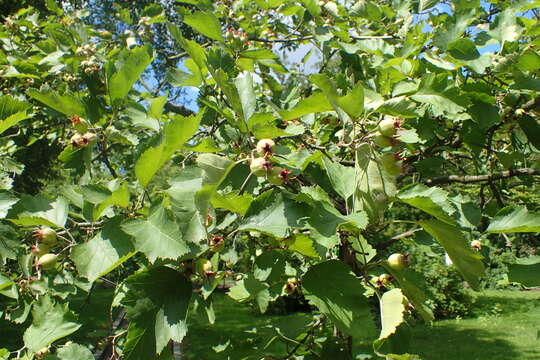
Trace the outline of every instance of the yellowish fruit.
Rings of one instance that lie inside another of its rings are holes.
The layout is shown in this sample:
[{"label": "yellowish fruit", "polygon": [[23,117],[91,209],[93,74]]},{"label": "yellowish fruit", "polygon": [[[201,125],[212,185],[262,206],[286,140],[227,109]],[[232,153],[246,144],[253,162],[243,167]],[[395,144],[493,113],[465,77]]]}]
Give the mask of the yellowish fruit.
[{"label": "yellowish fruit", "polygon": [[250,169],[253,174],[254,175],[259,177],[266,176],[271,169],[271,163],[267,160],[263,158],[255,158],[251,161],[250,168]]},{"label": "yellowish fruit", "polygon": [[404,255],[399,253],[395,253],[391,255],[390,255],[387,260],[388,264],[392,269],[397,270],[401,270],[405,268],[409,265],[409,259],[407,255]]},{"label": "yellowish fruit", "polygon": [[38,239],[39,242],[44,243],[50,246],[55,246],[58,242],[56,233],[53,229],[46,227],[35,230],[33,233],[33,237],[37,239]]},{"label": "yellowish fruit", "polygon": [[379,133],[379,134],[374,137],[374,141],[375,145],[380,146],[378,147],[384,148],[389,147],[393,145],[392,140],[391,138],[383,135]]},{"label": "yellowish fruit", "polygon": [[275,146],[275,142],[271,139],[263,139],[259,140],[256,146],[256,150],[258,154],[262,156],[264,155],[272,152],[272,148]]},{"label": "yellowish fruit", "polygon": [[396,135],[396,120],[392,118],[386,118],[380,122],[378,126],[379,132],[383,135],[389,137]]},{"label": "yellowish fruit", "polygon": [[55,267],[57,263],[57,259],[58,255],[50,253],[41,256],[37,262],[37,266],[45,270],[47,270],[51,269]]}]

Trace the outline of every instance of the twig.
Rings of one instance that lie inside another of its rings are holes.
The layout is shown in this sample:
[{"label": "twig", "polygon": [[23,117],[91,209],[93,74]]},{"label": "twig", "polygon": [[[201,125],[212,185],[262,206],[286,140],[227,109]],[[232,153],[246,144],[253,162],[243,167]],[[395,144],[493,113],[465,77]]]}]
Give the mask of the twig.
[{"label": "twig", "polygon": [[241,186],[240,190],[238,195],[242,195],[246,189],[249,183],[253,176],[253,173],[250,172]]},{"label": "twig", "polygon": [[529,176],[536,176],[540,175],[540,171],[536,169],[530,168],[519,168],[517,169],[512,169],[498,173],[487,175],[467,175],[463,176],[453,175],[428,179],[424,182],[426,185],[431,186],[443,184],[456,183],[466,183],[487,182],[491,182],[497,180],[504,179],[512,177]]},{"label": "twig", "polygon": [[413,235],[417,232],[423,230],[420,228],[416,228],[397,235],[393,237],[389,240],[384,242],[373,245],[374,249],[381,250],[386,248],[392,244],[402,239]]}]

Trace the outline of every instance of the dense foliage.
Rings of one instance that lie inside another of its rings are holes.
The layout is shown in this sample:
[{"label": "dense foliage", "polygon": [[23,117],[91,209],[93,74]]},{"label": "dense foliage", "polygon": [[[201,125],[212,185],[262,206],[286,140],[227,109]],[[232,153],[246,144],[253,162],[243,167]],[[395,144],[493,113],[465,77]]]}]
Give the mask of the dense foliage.
[{"label": "dense foliage", "polygon": [[[109,8],[118,22],[97,23],[88,12],[48,1],[46,13],[29,7],[5,18],[0,30],[0,191],[0,305],[2,337],[0,356],[6,359],[171,359],[187,333],[190,313],[204,311],[210,323],[216,321],[212,300],[215,289],[225,288],[230,298],[263,311],[289,297],[311,311],[312,321],[293,332],[278,332],[251,344],[248,359],[270,359],[266,346],[277,341],[288,344],[280,359],[355,358],[354,337],[372,336],[375,355],[395,359],[414,359],[414,348],[405,347],[408,327],[418,321],[432,322],[435,313],[467,312],[454,303],[441,310],[428,285],[461,293],[463,284],[452,275],[459,273],[468,288],[479,289],[493,256],[513,247],[518,262],[509,266],[508,281],[538,287],[540,211],[536,178],[540,173],[540,78],[538,1],[458,0],[449,2],[400,0],[384,1],[246,0],[151,2],[134,15],[119,3]],[[197,112],[186,109],[178,98],[186,88],[195,89]],[[218,358],[227,358],[235,342],[212,345]],[[451,274],[451,283],[433,282],[437,266]],[[156,32],[175,42],[156,45]],[[405,242],[409,253],[395,251]]]}]

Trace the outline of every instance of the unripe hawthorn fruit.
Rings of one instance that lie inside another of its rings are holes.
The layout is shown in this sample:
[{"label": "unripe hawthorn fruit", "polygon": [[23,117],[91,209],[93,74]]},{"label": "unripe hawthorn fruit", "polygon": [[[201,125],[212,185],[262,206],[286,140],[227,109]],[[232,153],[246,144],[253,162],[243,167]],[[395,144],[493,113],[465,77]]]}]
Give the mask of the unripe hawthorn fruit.
[{"label": "unripe hawthorn fruit", "polygon": [[99,31],[99,36],[104,38],[107,39],[108,39],[112,38],[112,33],[110,31],[102,30],[104,31]]},{"label": "unripe hawthorn fruit", "polygon": [[50,248],[47,244],[41,243],[42,244],[37,244],[32,246],[32,248],[30,252],[37,257],[40,257],[49,252]]},{"label": "unripe hawthorn fruit", "polygon": [[392,153],[384,153],[380,158],[380,162],[383,167],[390,175],[395,176],[399,175],[401,173],[402,167],[402,163],[401,161],[396,159],[396,155]]},{"label": "unripe hawthorn fruit", "polygon": [[56,245],[58,242],[56,231],[48,227],[44,227],[33,231],[33,237],[37,239],[39,242],[52,246]]},{"label": "unripe hawthorn fruit", "polygon": [[407,255],[404,255],[399,253],[395,253],[391,255],[390,255],[387,260],[388,264],[392,269],[397,270],[401,270],[405,268],[409,265],[409,259]]},{"label": "unripe hawthorn fruit", "polygon": [[470,246],[476,250],[481,250],[482,246],[481,242],[478,240],[472,240],[470,244]]},{"label": "unripe hawthorn fruit", "polygon": [[259,140],[256,146],[256,150],[259,155],[263,156],[267,154],[271,154],[272,153],[272,149],[275,145],[274,141],[270,139],[262,139],[260,140]]},{"label": "unripe hawthorn fruit", "polygon": [[393,145],[392,139],[379,133],[374,137],[374,141],[375,145],[380,146],[378,147],[384,148],[389,147]]},{"label": "unripe hawthorn fruit", "polygon": [[58,255],[50,253],[41,256],[37,262],[36,265],[41,268],[45,270],[47,270],[51,269],[55,267],[57,263],[57,259]]},{"label": "unripe hawthorn fruit", "polygon": [[263,158],[255,158],[251,160],[250,169],[253,174],[254,175],[259,177],[266,176],[271,169],[271,163],[267,160]]},{"label": "unripe hawthorn fruit", "polygon": [[399,122],[392,118],[384,118],[378,125],[378,129],[380,133],[384,136],[389,137],[396,135],[397,126],[395,125],[399,124]]},{"label": "unripe hawthorn fruit", "polygon": [[380,282],[384,285],[388,285],[392,280],[393,279],[392,276],[386,273],[382,274],[381,274],[378,278]]},{"label": "unripe hawthorn fruit", "polygon": [[43,347],[43,348],[39,350],[35,353],[35,357],[38,359],[42,359],[47,355],[51,352],[50,351],[48,347]]},{"label": "unripe hawthorn fruit", "polygon": [[86,132],[87,129],[89,124],[88,123],[86,120],[76,115],[72,115],[70,119],[71,122],[73,127],[80,133],[82,133]]},{"label": "unripe hawthorn fruit", "polygon": [[70,143],[73,147],[78,148],[84,146],[86,146],[88,143],[87,139],[82,135],[78,133],[75,133],[70,139]]},{"label": "unripe hawthorn fruit", "polygon": [[86,141],[87,144],[91,144],[91,143],[95,142],[96,138],[97,137],[95,133],[88,132],[83,135],[83,136]]},{"label": "unripe hawthorn fruit", "polygon": [[280,175],[284,169],[280,167],[274,167],[270,172],[267,179],[268,179],[269,183],[275,185],[282,185],[284,182],[284,180]]},{"label": "unripe hawthorn fruit", "polygon": [[370,280],[378,289],[382,284],[380,278],[377,276],[372,276]]},{"label": "unripe hawthorn fruit", "polygon": [[215,273],[213,270],[213,266],[211,262],[207,259],[201,259],[197,261],[196,265],[198,274],[203,277],[208,277],[214,275]]},{"label": "unripe hawthorn fruit", "polygon": [[299,282],[295,279],[291,279],[284,285],[283,290],[284,292],[290,295],[296,291],[298,287],[297,282]]},{"label": "unripe hawthorn fruit", "polygon": [[214,236],[208,241],[213,252],[219,252],[223,250],[224,248],[224,241],[222,236],[216,236],[218,235]]}]

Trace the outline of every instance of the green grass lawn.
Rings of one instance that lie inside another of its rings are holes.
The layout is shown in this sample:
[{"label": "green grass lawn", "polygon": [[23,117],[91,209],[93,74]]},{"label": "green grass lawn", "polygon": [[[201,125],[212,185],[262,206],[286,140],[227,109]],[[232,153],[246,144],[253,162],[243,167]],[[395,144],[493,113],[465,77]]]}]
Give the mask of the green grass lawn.
[{"label": "green grass lawn", "polygon": [[[540,292],[498,291],[487,291],[478,295],[474,311],[474,317],[465,319],[436,321],[432,326],[420,325],[412,328],[412,347],[425,360],[540,360],[540,340],[537,335],[540,330]],[[252,355],[257,359],[264,354],[282,356],[286,353],[286,345],[279,341],[268,341],[277,335],[278,328],[285,337],[294,339],[301,331],[302,326],[309,322],[310,316],[299,313],[287,315],[262,315],[247,307],[238,305],[224,295],[216,294],[216,322],[211,326],[202,314],[193,318],[185,344],[186,358],[190,360],[230,359],[237,360]],[[371,347],[368,339],[358,339],[355,347],[367,353]],[[228,345],[224,351],[217,353],[211,348],[221,349],[228,340]]]}]

